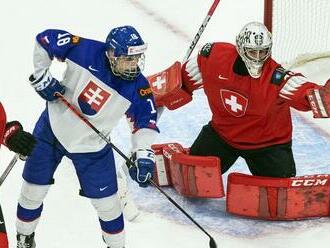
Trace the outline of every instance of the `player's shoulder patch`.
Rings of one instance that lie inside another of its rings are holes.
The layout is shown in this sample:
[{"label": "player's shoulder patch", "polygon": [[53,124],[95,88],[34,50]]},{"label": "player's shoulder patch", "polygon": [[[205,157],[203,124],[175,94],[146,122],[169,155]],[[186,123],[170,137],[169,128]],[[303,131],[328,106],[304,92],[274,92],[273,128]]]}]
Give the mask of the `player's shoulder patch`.
[{"label": "player's shoulder patch", "polygon": [[146,87],[142,87],[138,89],[138,95],[141,97],[148,97],[152,95],[152,91],[150,87],[148,86],[144,86]]},{"label": "player's shoulder patch", "polygon": [[278,66],[280,67],[277,67],[274,71],[272,75],[271,82],[271,83],[276,85],[280,85],[284,78],[287,73],[287,72],[282,66]]},{"label": "player's shoulder patch", "polygon": [[80,42],[81,38],[81,37],[74,35],[73,34],[71,40],[72,44],[78,44]]},{"label": "player's shoulder patch", "polygon": [[200,52],[201,56],[206,57],[208,57],[210,55],[213,45],[213,43],[206,43],[202,48]]}]

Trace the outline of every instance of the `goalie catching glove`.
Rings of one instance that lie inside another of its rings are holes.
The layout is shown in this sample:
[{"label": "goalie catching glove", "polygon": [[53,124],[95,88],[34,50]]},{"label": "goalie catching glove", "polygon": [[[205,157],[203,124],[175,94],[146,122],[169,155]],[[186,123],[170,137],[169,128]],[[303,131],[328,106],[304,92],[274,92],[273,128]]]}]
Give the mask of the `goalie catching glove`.
[{"label": "goalie catching glove", "polygon": [[155,155],[153,151],[149,149],[138,149],[137,151],[133,153],[130,159],[134,164],[134,166],[129,167],[129,173],[132,179],[136,181],[139,185],[141,187],[147,187],[149,183],[149,179],[151,179],[154,171],[155,161]]},{"label": "goalie catching glove", "polygon": [[28,156],[31,154],[36,142],[36,141],[33,135],[27,132],[23,131],[23,128],[19,121],[11,121],[6,124],[5,132],[4,133],[3,144],[7,146],[9,150],[13,151],[20,154],[24,156]]},{"label": "goalie catching glove", "polygon": [[330,118],[330,80],[328,80],[326,84],[324,86],[317,89],[308,90],[307,95],[309,102],[313,112],[314,118]]},{"label": "goalie catching glove", "polygon": [[44,99],[48,101],[52,101],[58,98],[54,95],[57,91],[63,95],[65,91],[65,87],[61,85],[57,79],[53,78],[51,74],[47,68],[42,75],[38,77],[36,77],[32,74],[29,78],[29,80],[32,86],[39,95]]}]

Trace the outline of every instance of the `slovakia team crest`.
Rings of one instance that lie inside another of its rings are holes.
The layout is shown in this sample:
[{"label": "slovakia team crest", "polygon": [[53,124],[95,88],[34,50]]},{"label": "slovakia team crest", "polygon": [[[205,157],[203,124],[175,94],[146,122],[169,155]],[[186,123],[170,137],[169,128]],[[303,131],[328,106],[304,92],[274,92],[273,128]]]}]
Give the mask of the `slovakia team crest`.
[{"label": "slovakia team crest", "polygon": [[102,107],[111,96],[111,93],[105,90],[98,85],[94,82],[90,81],[82,91],[79,96],[78,99],[78,103],[83,113],[87,115],[94,115],[98,113]]},{"label": "slovakia team crest", "polygon": [[242,95],[236,92],[230,90],[222,89],[221,88],[220,93],[223,105],[227,111],[236,117],[239,117],[244,116],[248,105],[248,99]]}]

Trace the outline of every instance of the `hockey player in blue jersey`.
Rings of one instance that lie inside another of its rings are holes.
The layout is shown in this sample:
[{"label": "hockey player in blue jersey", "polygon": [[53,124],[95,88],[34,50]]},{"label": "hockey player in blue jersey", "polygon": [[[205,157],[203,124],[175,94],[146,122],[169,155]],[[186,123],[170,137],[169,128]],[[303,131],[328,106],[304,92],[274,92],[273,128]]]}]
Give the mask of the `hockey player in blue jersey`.
[{"label": "hockey player in blue jersey", "polygon": [[[154,104],[154,100],[147,80],[141,73],[144,66],[144,53],[147,47],[138,32],[131,26],[112,28],[105,42],[101,42],[76,36],[62,30],[47,30],[37,35],[34,53],[34,72],[30,77],[31,84],[39,95],[47,101],[46,108],[35,125],[34,134],[37,140],[37,145],[25,164],[23,174],[23,184],[17,210],[17,248],[35,247],[34,233],[43,208],[43,201],[52,183],[54,173],[61,160],[65,156],[72,160],[79,179],[82,195],[90,199],[98,215],[104,241],[109,248],[123,248],[125,245],[123,217],[117,192],[117,183],[114,156],[111,147],[98,137],[91,128],[79,119],[60,101],[54,96],[54,92],[60,92],[69,101],[83,113],[85,117],[105,135],[110,137],[110,132],[122,116],[126,115],[132,127],[132,144],[136,166],[130,170],[130,176],[142,186],[147,186],[153,172],[154,164],[154,155],[150,147],[155,137],[159,131],[156,125],[157,112]],[[64,79],[60,82],[51,76],[49,69],[54,58],[67,63]]]}]

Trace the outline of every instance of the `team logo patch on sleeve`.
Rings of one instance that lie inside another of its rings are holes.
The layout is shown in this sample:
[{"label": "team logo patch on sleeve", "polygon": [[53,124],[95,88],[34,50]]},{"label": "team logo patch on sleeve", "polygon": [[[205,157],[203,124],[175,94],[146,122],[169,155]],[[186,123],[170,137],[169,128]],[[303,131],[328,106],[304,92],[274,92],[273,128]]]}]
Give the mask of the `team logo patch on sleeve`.
[{"label": "team logo patch on sleeve", "polygon": [[140,88],[138,91],[139,95],[142,97],[147,97],[151,95],[152,95],[152,91],[150,87],[143,87],[145,88]]},{"label": "team logo patch on sleeve", "polygon": [[46,36],[44,36],[40,38],[40,43],[43,45],[48,45],[50,43],[48,37]]},{"label": "team logo patch on sleeve", "polygon": [[94,82],[90,81],[84,89],[83,89],[78,98],[78,102],[81,109],[84,114],[89,115],[94,115],[98,113],[106,102],[111,97],[111,93],[105,90],[98,85]]},{"label": "team logo patch on sleeve", "polygon": [[71,39],[72,44],[78,44],[79,43],[81,38],[78,36],[73,35]]},{"label": "team logo patch on sleeve", "polygon": [[213,43],[206,43],[201,50],[200,54],[204,57],[208,57],[210,54],[212,49]]},{"label": "team logo patch on sleeve", "polygon": [[280,85],[284,78],[287,72],[284,68],[280,66],[281,67],[276,68],[274,72],[273,73],[271,80],[271,83],[276,85]]}]

